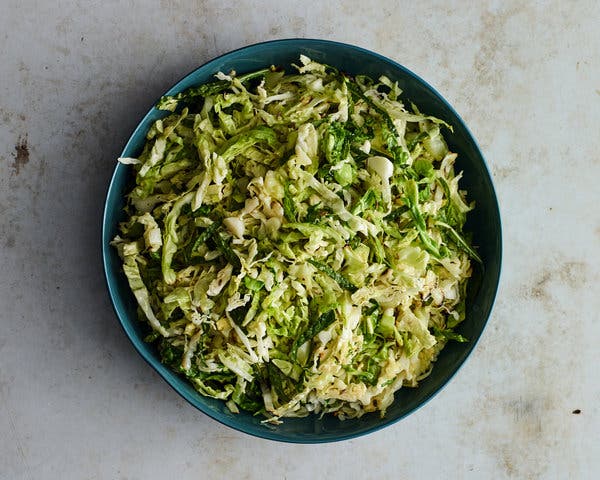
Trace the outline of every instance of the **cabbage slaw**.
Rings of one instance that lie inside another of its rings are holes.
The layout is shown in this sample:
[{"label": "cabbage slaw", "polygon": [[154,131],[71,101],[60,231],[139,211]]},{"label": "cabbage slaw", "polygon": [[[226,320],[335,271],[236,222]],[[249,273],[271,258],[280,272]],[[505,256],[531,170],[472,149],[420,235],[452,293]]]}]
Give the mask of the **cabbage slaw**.
[{"label": "cabbage slaw", "polygon": [[118,161],[132,165],[137,175],[126,206],[127,218],[113,242],[123,260],[123,269],[139,307],[140,317],[152,328],[146,341],[155,342],[162,361],[186,377],[202,395],[224,400],[231,411],[261,414],[275,424],[285,417],[332,413],[345,420],[378,410],[383,415],[402,386],[414,386],[430,372],[435,359],[448,340],[467,341],[453,329],[464,319],[466,287],[474,261],[482,262],[462,229],[471,206],[458,186],[461,175],[454,172],[456,154],[449,152],[441,130],[450,127],[441,120],[404,107],[398,85],[387,78],[351,77],[302,55],[295,74],[272,68],[241,75],[217,73],[215,81],[160,100],[157,108],[173,112],[151,126],[140,158],[122,158]]}]

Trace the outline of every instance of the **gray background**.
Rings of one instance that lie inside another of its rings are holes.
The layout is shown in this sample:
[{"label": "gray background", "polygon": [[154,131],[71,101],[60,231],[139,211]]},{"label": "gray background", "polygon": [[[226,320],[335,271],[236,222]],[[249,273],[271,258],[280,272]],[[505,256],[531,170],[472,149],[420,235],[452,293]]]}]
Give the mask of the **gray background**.
[{"label": "gray background", "polygon": [[[599,2],[515,2],[253,1],[2,1],[0,12],[0,479],[21,479],[288,478],[578,478],[597,478],[600,470],[598,352],[599,326],[600,194],[600,69]],[[100,222],[104,197],[115,160],[138,120],[162,92],[188,71],[216,55],[253,42],[284,37],[317,37],[354,43],[392,57],[432,83],[458,110],[479,140],[495,179],[504,221],[505,258],[501,290],[490,322],[472,357],[445,390],[418,412],[381,432],[347,442],[316,446],[286,445],[252,438],[221,426],[183,402],[135,353],[118,325],[106,294],[100,260]]]}]

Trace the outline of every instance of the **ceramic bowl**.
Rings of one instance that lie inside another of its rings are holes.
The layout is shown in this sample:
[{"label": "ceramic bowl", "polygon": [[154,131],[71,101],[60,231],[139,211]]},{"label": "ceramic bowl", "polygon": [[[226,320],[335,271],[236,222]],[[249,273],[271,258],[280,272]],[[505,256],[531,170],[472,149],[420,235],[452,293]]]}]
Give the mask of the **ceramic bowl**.
[{"label": "ceramic bowl", "polygon": [[[468,190],[468,199],[476,201],[476,209],[470,213],[466,230],[473,232],[473,243],[478,246],[485,267],[470,282],[465,320],[457,330],[469,339],[468,343],[450,342],[441,353],[430,375],[415,388],[404,388],[396,393],[395,400],[383,419],[377,413],[367,414],[360,418],[342,421],[331,415],[320,418],[315,415],[299,419],[287,419],[278,426],[261,423],[262,418],[244,413],[232,414],[223,402],[202,396],[186,381],[161,363],[152,345],[144,342],[145,325],[137,319],[135,301],[121,268],[121,262],[116,251],[108,244],[117,233],[118,223],[124,219],[125,194],[131,183],[131,167],[117,163],[108,191],[103,220],[102,243],[103,260],[109,294],[119,321],[136,350],[177,392],[196,408],[223,424],[249,434],[278,441],[308,443],[327,442],[353,438],[389,426],[417,409],[430,399],[451,379],[473,350],[490,315],[499,280],[501,260],[501,228],[499,210],[491,177],[482,154],[473,136],[457,113],[435,89],[405,67],[381,55],[355,46],[323,40],[287,39],[247,46],[213,59],[190,73],[164,94],[172,95],[211,80],[217,71],[243,73],[275,65],[289,69],[292,62],[296,64],[301,53],[317,61],[332,65],[349,74],[365,74],[376,78],[383,74],[399,83],[406,105],[411,100],[424,112],[442,119],[453,126],[453,133],[446,132],[445,136],[451,150],[458,153],[457,169],[465,172],[460,188]],[[136,157],[144,146],[146,133],[153,122],[168,113],[152,108],[141,121],[121,153],[121,157]]]}]

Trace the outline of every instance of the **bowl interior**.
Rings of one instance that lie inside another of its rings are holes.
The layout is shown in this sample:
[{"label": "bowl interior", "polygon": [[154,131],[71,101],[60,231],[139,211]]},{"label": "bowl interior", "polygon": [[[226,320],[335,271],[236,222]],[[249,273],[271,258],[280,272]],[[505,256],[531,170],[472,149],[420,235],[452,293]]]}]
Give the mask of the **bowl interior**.
[{"label": "bowl interior", "polygon": [[[479,252],[484,262],[484,269],[475,276],[468,294],[466,319],[457,330],[469,339],[468,343],[450,342],[440,355],[430,376],[421,382],[418,388],[404,388],[396,393],[395,401],[382,420],[378,414],[368,414],[359,419],[340,421],[332,416],[286,419],[283,424],[276,426],[261,424],[261,418],[244,413],[232,415],[222,402],[201,396],[183,379],[161,364],[151,345],[143,343],[146,327],[137,320],[135,299],[131,293],[121,267],[120,259],[109,243],[117,233],[118,222],[123,220],[124,197],[131,180],[129,167],[117,164],[108,192],[105,207],[102,242],[104,265],[109,292],[117,315],[126,333],[138,351],[176,391],[197,408],[219,421],[241,431],[273,440],[310,443],[340,440],[364,434],[394,422],[411,412],[431,398],[454,374],[470,353],[482,332],[492,307],[499,279],[501,255],[501,232],[499,212],[493,185],[482,155],[474,139],[456,112],[436,91],[421,79],[400,65],[375,53],[353,46],[321,40],[291,39],[257,44],[227,54],[213,60],[189,74],[166,93],[173,94],[209,81],[217,71],[228,72],[232,70],[242,73],[274,65],[289,67],[291,63],[298,63],[298,56],[302,53],[320,62],[330,64],[350,74],[366,74],[376,78],[383,74],[398,82],[402,90],[405,103],[412,101],[424,112],[439,117],[453,126],[454,132],[444,132],[450,149],[458,153],[457,168],[465,171],[461,186],[468,191],[468,199],[476,201],[476,208],[470,215],[466,228],[473,233],[473,243],[479,247]],[[144,118],[132,135],[123,152],[122,157],[135,157],[140,153],[145,141],[145,134],[152,123],[167,114],[153,108]]]}]

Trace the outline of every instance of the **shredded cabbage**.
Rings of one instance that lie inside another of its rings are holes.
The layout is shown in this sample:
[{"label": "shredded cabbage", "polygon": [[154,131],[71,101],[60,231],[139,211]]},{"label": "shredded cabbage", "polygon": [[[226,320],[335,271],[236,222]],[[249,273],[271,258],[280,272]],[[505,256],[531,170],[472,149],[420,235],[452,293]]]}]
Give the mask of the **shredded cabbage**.
[{"label": "shredded cabbage", "polygon": [[440,131],[452,128],[440,120],[403,106],[397,84],[388,78],[350,77],[301,55],[297,73],[289,74],[274,67],[244,75],[218,73],[216,81],[161,100],[157,107],[172,113],[152,125],[140,158],[118,159],[136,172],[135,185],[128,197],[127,220],[120,225],[120,235],[113,240],[123,260],[124,272],[140,307],[139,314],[151,329],[146,341],[155,342],[162,361],[189,379],[201,394],[224,400],[233,413],[242,410],[261,414],[275,424],[282,418],[331,413],[343,420],[380,410],[382,417],[400,387],[413,387],[430,372],[435,359],[448,340],[467,341],[453,329],[464,319],[466,286],[472,270],[471,260],[481,261],[462,229],[472,205],[467,203],[454,170],[455,154],[450,152]]}]

